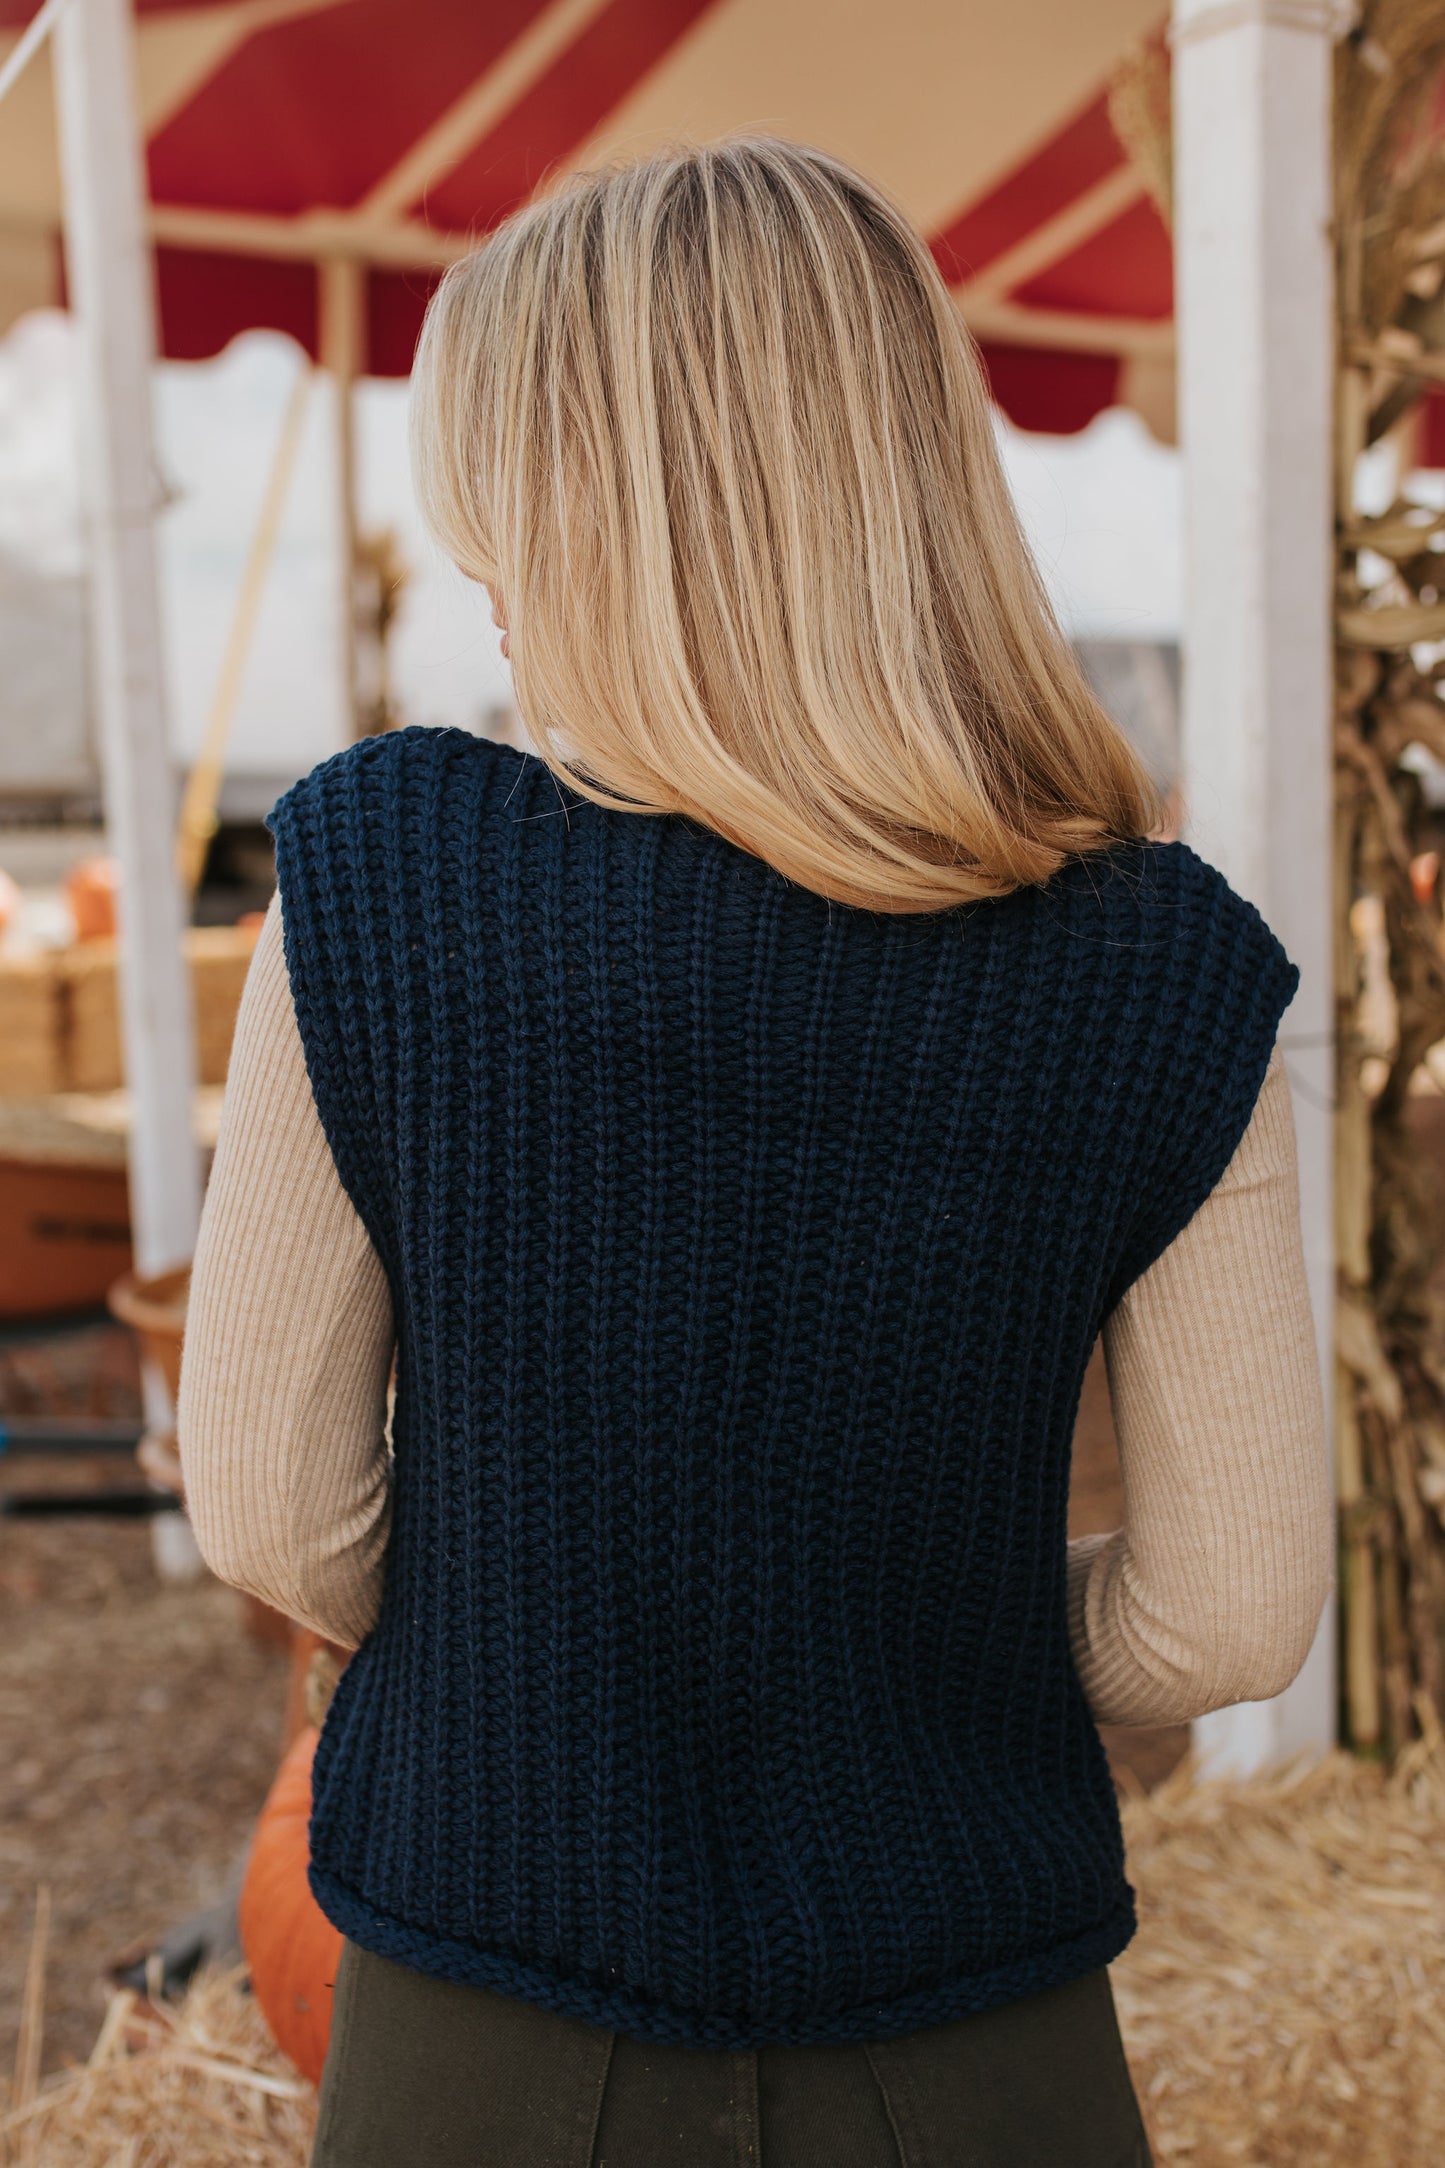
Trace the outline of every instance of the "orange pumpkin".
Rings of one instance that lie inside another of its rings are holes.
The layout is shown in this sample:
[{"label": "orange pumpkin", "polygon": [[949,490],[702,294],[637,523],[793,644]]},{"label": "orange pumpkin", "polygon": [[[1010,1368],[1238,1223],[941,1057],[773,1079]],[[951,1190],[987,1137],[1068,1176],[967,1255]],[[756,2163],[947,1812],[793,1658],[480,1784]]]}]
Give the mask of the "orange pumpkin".
[{"label": "orange pumpkin", "polygon": [[240,1935],[257,2002],[278,2045],[310,2081],[319,2082],[330,2033],[334,1984],[343,1937],[317,1906],[307,1880],[312,1763],[319,1734],[313,1725],[301,1730],[283,1760],[258,1819],[239,1902]]},{"label": "orange pumpkin", "polygon": [[114,936],[117,930],[118,866],[112,858],[99,857],[83,860],[73,867],[65,881],[65,894],[73,916],[77,940],[84,941]]}]

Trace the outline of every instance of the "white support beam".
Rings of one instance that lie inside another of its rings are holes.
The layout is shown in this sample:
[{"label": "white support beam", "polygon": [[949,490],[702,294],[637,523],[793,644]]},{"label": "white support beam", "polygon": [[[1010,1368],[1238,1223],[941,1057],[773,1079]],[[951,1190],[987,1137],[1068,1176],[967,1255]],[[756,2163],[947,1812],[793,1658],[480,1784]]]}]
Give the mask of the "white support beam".
[{"label": "white support beam", "polygon": [[140,140],[135,119],[132,32],[128,0],[69,0],[54,31],[55,83],[64,193],[67,280],[80,334],[80,403],[93,629],[93,661],[108,834],[120,868],[120,1002],[125,1071],[132,1098],[129,1171],[137,1269],[148,1276],[184,1263],[192,1254],[199,1216],[200,1176],[192,1123],[194,1055],[190,989],[182,953],[182,906],[175,865],[175,789],[166,724],[153,524],[159,497],[150,410],[154,332],[150,257],[145,235]]},{"label": "white support beam", "polygon": [[[1301,988],[1282,1025],[1298,1130],[1304,1236],[1327,1401],[1333,1339],[1331,893],[1332,776],[1331,443],[1334,329],[1331,241],[1331,63],[1341,11],[1328,0],[1174,0],[1175,253],[1179,414],[1186,475],[1186,579],[1183,755],[1190,841],[1260,908],[1301,970]],[[1206,1769],[1246,1771],[1335,1740],[1334,1621],[1330,1610],[1301,1677],[1277,1700],[1220,1712],[1195,1726],[1195,1744]]]}]

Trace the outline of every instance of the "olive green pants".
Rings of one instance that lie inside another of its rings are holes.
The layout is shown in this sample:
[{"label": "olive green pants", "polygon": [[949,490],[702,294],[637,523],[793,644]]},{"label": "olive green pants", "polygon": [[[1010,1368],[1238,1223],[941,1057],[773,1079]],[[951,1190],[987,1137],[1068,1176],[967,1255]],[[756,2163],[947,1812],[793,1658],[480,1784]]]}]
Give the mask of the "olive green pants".
[{"label": "olive green pants", "polygon": [[773,2048],[738,2053],[643,2043],[503,1997],[412,1972],[346,1943],[343,1951],[312,2168],[1149,2168],[1150,2157],[1104,1971],[1013,2004],[881,2043]]}]

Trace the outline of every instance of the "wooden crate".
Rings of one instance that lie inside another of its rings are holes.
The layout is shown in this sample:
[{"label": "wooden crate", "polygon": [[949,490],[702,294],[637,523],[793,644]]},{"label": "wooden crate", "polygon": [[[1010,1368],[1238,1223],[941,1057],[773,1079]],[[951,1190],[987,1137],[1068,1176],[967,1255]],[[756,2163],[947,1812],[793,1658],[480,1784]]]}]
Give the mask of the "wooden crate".
[{"label": "wooden crate", "polygon": [[99,1303],[131,1261],[127,1181],[125,1167],[33,1162],[0,1155],[0,1319],[8,1320],[87,1309]]},{"label": "wooden crate", "polygon": [[[96,940],[59,952],[57,963],[64,994],[65,1088],[76,1091],[110,1091],[123,1081],[117,986],[115,942]],[[190,928],[185,935],[195,1009],[198,1081],[203,1084],[224,1083],[241,991],[257,937],[255,928]]]},{"label": "wooden crate", "polygon": [[117,1088],[123,1081],[117,994],[116,943],[111,939],[95,939],[76,944],[56,954],[57,969],[64,992],[66,1089],[73,1091],[102,1091]]},{"label": "wooden crate", "polygon": [[217,1086],[225,1081],[243,987],[260,929],[254,926],[247,928],[229,927],[191,928],[186,935],[196,1019],[197,1059],[197,1083]]},{"label": "wooden crate", "polygon": [[45,955],[0,959],[0,1097],[28,1098],[56,1092],[65,1087],[62,995],[52,956]]}]

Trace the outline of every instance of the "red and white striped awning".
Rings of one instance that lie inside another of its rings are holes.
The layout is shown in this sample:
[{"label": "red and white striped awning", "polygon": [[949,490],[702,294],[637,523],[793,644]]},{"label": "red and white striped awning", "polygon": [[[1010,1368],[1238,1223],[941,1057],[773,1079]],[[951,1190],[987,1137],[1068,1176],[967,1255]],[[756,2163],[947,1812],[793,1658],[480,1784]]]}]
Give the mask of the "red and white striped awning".
[{"label": "red and white striped awning", "polygon": [[[328,263],[360,266],[353,358],[366,373],[405,374],[427,295],[440,268],[529,195],[549,171],[664,142],[759,127],[813,141],[855,162],[886,186],[926,234],[981,341],[1000,404],[1023,427],[1071,432],[1122,400],[1167,432],[1172,372],[1171,265],[1165,228],[1108,123],[1107,84],[1124,53],[1160,25],[1160,0],[891,0],[548,0],[138,0],[139,103],[146,132],[163,349],[174,358],[208,357],[246,328],[274,326],[324,358]],[[40,58],[9,94],[0,131],[0,324],[61,297],[59,202],[47,58]],[[0,0],[0,61],[37,1]]]}]

